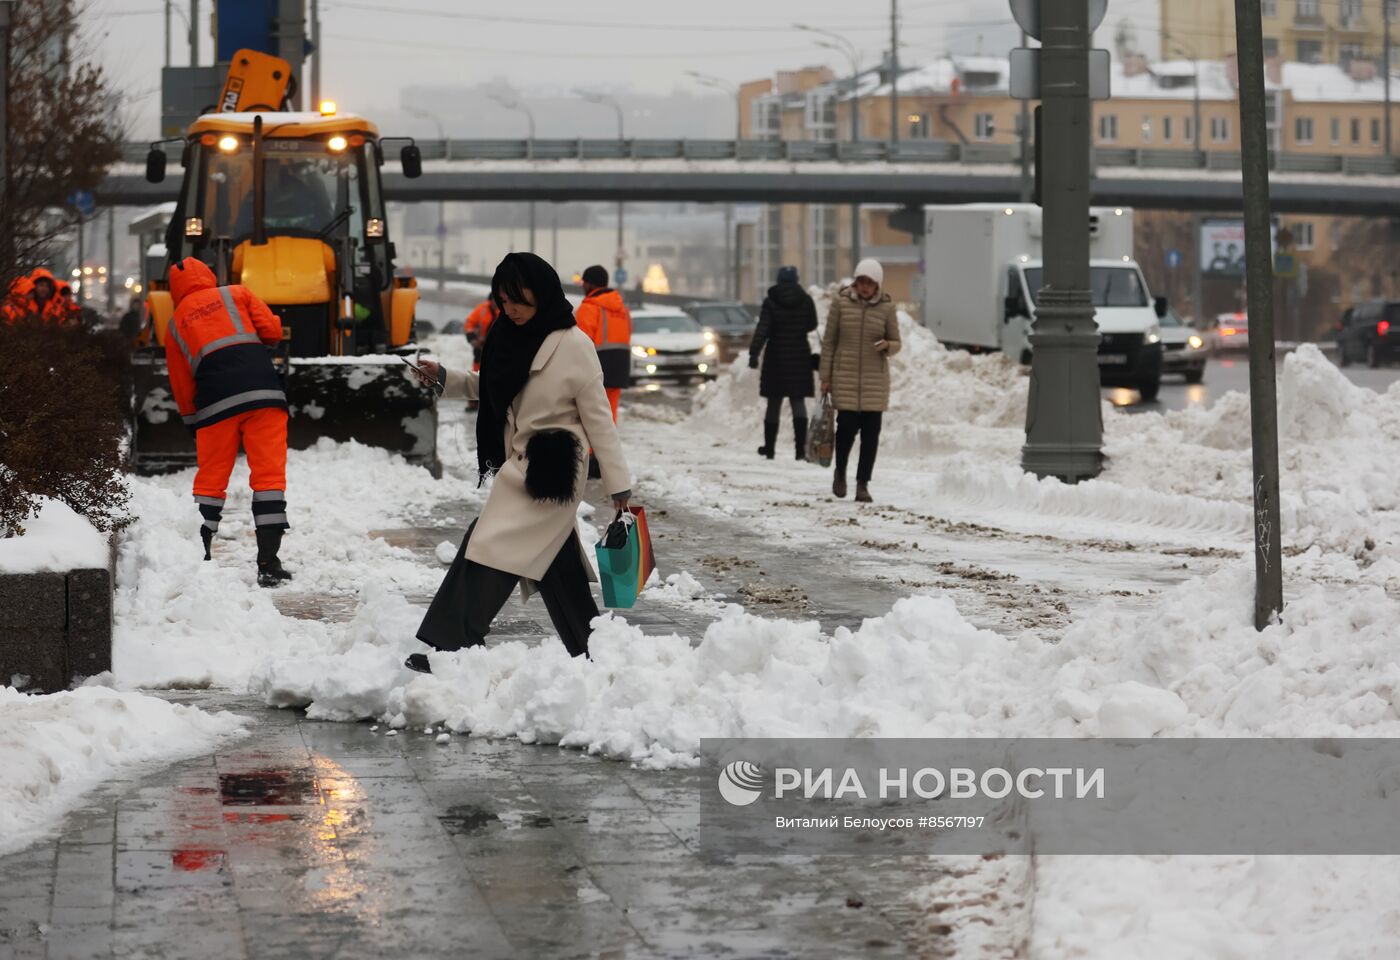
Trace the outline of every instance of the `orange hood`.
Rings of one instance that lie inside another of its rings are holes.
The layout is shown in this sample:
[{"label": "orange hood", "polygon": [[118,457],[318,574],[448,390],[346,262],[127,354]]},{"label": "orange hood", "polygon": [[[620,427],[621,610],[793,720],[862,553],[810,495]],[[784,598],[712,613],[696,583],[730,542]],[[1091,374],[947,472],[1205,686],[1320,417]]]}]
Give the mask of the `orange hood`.
[{"label": "orange hood", "polygon": [[174,303],[177,307],[185,297],[201,290],[218,288],[217,280],[209,267],[197,258],[189,257],[172,266],[169,272],[169,287]]}]

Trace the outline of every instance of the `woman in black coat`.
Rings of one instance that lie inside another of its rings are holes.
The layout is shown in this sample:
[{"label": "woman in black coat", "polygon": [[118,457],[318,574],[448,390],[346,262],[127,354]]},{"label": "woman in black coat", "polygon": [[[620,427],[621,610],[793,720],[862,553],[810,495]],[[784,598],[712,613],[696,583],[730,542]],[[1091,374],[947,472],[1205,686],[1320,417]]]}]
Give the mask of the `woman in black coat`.
[{"label": "woman in black coat", "polygon": [[783,400],[787,399],[791,408],[798,460],[804,460],[808,422],[805,399],[814,396],[812,353],[807,335],[818,327],[814,301],[799,284],[797,267],[786,266],[779,269],[776,284],[770,288],[761,308],[760,317],[750,348],[749,367],[759,367],[759,356],[763,355],[759,394],[768,401],[764,421],[764,444],[758,452],[769,459],[773,459]]}]

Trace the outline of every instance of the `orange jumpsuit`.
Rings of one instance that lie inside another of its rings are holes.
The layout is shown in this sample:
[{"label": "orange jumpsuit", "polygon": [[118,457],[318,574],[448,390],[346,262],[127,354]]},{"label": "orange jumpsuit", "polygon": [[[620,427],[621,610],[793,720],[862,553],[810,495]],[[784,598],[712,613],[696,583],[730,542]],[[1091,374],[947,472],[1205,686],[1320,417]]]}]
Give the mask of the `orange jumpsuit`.
[{"label": "orange jumpsuit", "polygon": [[499,312],[493,300],[488,299],[474,308],[464,322],[464,334],[473,347],[474,352],[473,363],[473,371],[479,371],[481,349],[491,326]]},{"label": "orange jumpsuit", "polygon": [[615,423],[617,419],[618,403],[622,389],[630,385],[631,375],[631,316],[620,295],[612,288],[600,288],[588,293],[574,313],[578,327],[593,340],[603,372],[605,388]]},{"label": "orange jumpsuit", "polygon": [[282,380],[273,365],[267,348],[282,341],[282,321],[257,297],[241,285],[219,287],[211,270],[196,258],[188,258],[170,270],[170,290],[176,309],[166,333],[166,353],[172,391],[185,423],[195,429],[198,468],[192,489],[207,531],[218,531],[227,486],[241,443],[249,461],[255,526],[286,529],[285,474],[287,450],[287,402]]}]

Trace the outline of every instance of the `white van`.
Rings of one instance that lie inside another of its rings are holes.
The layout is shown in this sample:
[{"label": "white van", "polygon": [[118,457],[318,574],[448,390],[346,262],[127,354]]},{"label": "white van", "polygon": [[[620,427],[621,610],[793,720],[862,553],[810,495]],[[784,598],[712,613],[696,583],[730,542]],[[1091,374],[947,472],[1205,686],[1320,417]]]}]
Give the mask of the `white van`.
[{"label": "white van", "polygon": [[[1030,363],[1032,322],[1043,275],[1041,254],[1042,210],[1029,204],[972,204],[926,207],[924,323],[946,344],[976,350],[1000,350],[1023,363]],[[1136,388],[1144,400],[1154,399],[1161,384],[1162,354],[1159,321],[1167,306],[1164,298],[1153,299],[1138,264],[1132,258],[1133,229],[1131,208],[1094,208],[1090,209],[1090,284],[1100,338],[1098,353],[1101,384]]]}]

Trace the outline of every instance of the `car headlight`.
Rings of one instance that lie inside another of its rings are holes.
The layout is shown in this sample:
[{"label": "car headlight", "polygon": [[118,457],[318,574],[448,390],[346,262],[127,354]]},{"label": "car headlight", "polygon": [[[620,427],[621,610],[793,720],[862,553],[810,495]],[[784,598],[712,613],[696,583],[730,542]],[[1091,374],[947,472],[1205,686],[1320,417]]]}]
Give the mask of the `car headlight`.
[{"label": "car headlight", "polygon": [[713,341],[705,344],[702,350],[702,354],[705,356],[712,356],[717,352],[717,348]]},{"label": "car headlight", "polygon": [[639,358],[644,358],[647,356],[647,352],[645,348],[641,346],[632,346],[631,351],[632,355]]},{"label": "car headlight", "polygon": [[1160,326],[1154,325],[1147,330],[1145,338],[1146,343],[1153,344],[1160,342]]},{"label": "car headlight", "polygon": [[1200,336],[1194,334],[1188,337],[1188,344],[1191,349],[1200,349],[1204,347],[1204,342]]},{"label": "car headlight", "polygon": [[716,335],[714,331],[706,328],[703,332],[703,336],[708,343],[713,343],[716,339]]}]

